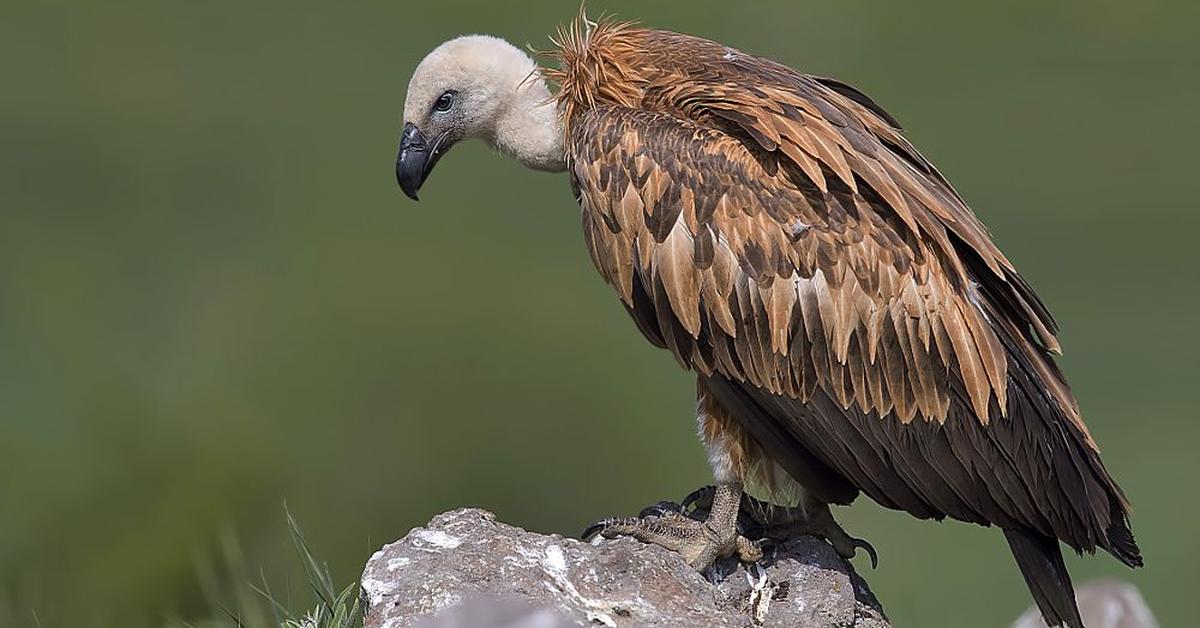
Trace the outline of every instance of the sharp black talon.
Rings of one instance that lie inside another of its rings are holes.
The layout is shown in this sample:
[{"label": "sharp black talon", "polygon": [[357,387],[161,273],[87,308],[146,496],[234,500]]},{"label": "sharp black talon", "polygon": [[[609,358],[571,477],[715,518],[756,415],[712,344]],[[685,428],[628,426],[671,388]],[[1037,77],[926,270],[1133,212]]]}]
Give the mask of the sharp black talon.
[{"label": "sharp black talon", "polygon": [[764,555],[771,551],[773,551],[777,548],[783,545],[783,541],[769,537],[765,535],[759,539],[755,539],[755,541],[763,551]]},{"label": "sharp black talon", "polygon": [[610,525],[612,519],[602,519],[591,524],[584,529],[580,538],[584,541],[589,541],[594,536]]},{"label": "sharp black talon", "polygon": [[664,500],[656,503],[641,510],[639,514],[640,518],[653,517],[660,517],[668,513],[682,514],[684,507],[679,504],[670,501]]},{"label": "sharp black talon", "polygon": [[878,556],[876,551],[870,543],[863,539],[851,537],[854,543],[856,548],[862,548],[867,552],[871,560],[872,569],[877,569],[878,563]]},{"label": "sharp black talon", "polygon": [[695,503],[702,500],[711,500],[712,496],[716,488],[712,485],[706,485],[689,493],[681,502],[681,507],[685,510]]}]

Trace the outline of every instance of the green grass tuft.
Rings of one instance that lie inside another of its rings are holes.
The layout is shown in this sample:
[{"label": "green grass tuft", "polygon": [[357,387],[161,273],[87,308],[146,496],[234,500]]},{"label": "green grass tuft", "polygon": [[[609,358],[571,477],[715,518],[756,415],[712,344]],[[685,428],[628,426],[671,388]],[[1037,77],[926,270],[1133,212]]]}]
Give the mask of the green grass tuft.
[{"label": "green grass tuft", "polygon": [[[361,626],[362,612],[358,585],[354,583],[338,590],[327,564],[315,557],[299,525],[285,505],[284,509],[289,533],[306,576],[310,600],[301,611],[296,611],[290,593],[283,600],[273,591],[264,572],[260,569],[257,583],[248,581],[240,551],[232,538],[225,542],[225,553],[232,581],[245,582],[245,588],[234,593],[235,606],[231,608],[220,603],[214,604],[214,617],[197,623],[176,620],[168,622],[168,628],[357,628]],[[202,582],[214,582],[210,570],[202,569]]]}]

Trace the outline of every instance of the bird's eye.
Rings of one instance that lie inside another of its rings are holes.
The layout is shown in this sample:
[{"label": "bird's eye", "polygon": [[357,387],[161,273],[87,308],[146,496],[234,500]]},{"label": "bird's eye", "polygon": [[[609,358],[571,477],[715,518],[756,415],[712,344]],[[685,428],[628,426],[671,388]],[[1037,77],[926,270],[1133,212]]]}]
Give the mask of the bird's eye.
[{"label": "bird's eye", "polygon": [[451,91],[446,91],[436,101],[433,106],[433,110],[437,112],[447,112],[452,108],[455,98],[455,92]]}]

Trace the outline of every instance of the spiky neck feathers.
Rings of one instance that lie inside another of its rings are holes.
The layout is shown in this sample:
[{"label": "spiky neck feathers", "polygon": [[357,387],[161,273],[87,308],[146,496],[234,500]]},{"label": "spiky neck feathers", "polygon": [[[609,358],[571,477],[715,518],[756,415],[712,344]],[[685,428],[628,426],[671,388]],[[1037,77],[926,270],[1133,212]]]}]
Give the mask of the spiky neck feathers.
[{"label": "spiky neck feathers", "polygon": [[639,106],[646,82],[640,77],[635,64],[644,31],[634,28],[631,22],[602,21],[594,24],[581,17],[571,24],[560,29],[552,41],[555,45],[559,69],[544,70],[545,76],[558,85],[557,102],[565,122],[568,126],[579,111],[593,108],[598,104],[607,103],[633,108]]}]

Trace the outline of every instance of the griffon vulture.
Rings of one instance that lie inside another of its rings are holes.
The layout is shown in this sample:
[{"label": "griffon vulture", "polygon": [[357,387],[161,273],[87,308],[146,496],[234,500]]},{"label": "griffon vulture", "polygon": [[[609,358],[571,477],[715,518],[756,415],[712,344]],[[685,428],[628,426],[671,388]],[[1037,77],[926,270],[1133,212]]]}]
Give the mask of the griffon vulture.
[{"label": "griffon vulture", "polygon": [[867,544],[846,534],[831,517],[828,504],[849,504],[861,492],[884,506],[929,519],[951,518],[1000,528],[1047,623],[1082,626],[1058,542],[1084,553],[1103,548],[1130,567],[1143,563],[1128,523],[1128,501],[1108,473],[1053,356],[1058,350],[1055,320],[949,183],[905,138],[896,120],[862,92],[837,80],[819,77],[700,38],[609,21],[597,24],[581,19],[555,37],[557,69],[540,69],[529,56],[500,39],[474,35],[445,42],[420,62],[408,87],[396,173],[401,189],[413,199],[438,159],[458,140],[479,138],[534,169],[567,172],[582,212],[584,239],[593,261],[647,339],[697,374],[700,429],[715,478],[704,520],[670,508],[600,522],[591,529],[605,536],[628,535],[676,550],[697,569],[735,552],[745,561],[762,556],[757,543],[737,531],[744,486],[783,506],[759,519],[768,531],[819,533],[846,557]]}]

